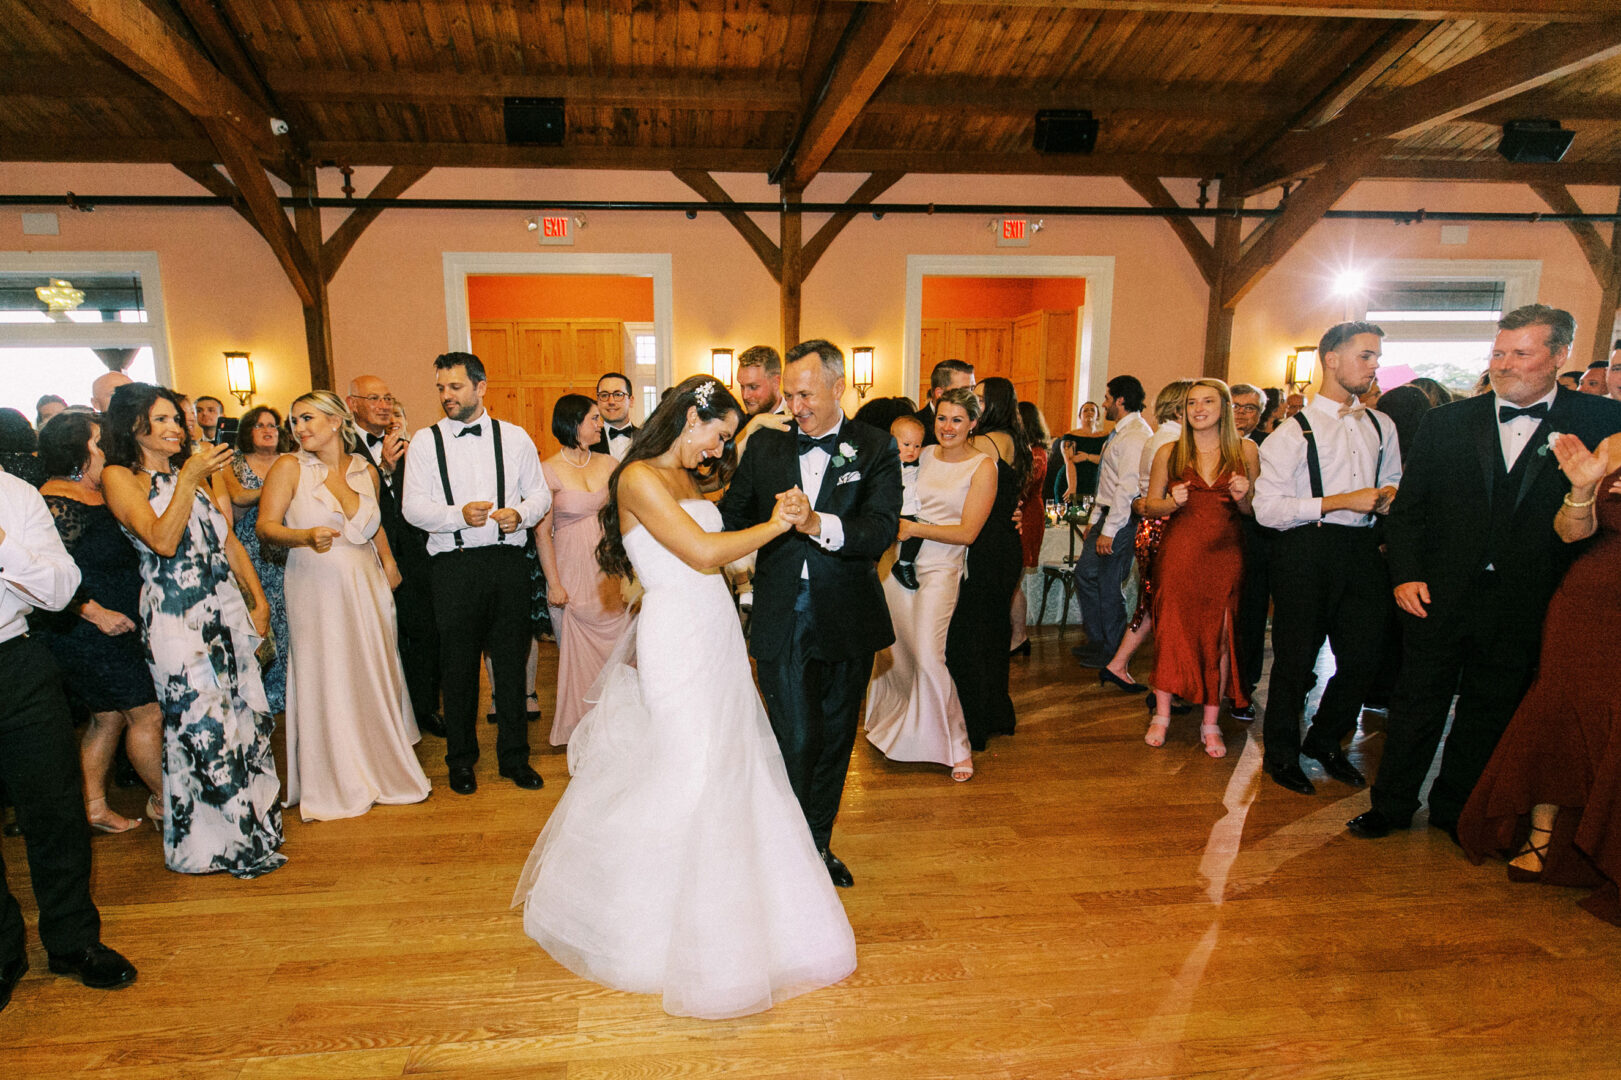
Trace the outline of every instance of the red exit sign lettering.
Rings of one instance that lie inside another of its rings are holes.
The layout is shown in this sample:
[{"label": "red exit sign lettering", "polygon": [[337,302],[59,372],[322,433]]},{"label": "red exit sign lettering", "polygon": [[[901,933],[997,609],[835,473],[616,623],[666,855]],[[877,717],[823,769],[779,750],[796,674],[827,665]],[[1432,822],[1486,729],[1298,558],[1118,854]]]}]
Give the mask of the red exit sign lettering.
[{"label": "red exit sign lettering", "polygon": [[568,214],[543,214],[538,217],[537,239],[540,245],[573,245],[573,224]]},{"label": "red exit sign lettering", "polygon": [[1020,217],[1006,217],[1000,220],[1000,229],[997,240],[997,246],[1029,246],[1031,233],[1027,219]]}]

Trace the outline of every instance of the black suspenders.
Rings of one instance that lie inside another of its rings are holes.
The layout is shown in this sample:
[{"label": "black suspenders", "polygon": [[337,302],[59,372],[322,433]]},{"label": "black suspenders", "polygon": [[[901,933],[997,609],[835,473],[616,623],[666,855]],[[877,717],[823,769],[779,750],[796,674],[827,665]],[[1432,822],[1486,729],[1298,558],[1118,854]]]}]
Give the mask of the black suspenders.
[{"label": "black suspenders", "polygon": [[[1324,495],[1319,455],[1312,427],[1303,410],[1294,416],[1306,441],[1308,477],[1312,498],[1322,499]],[[1378,487],[1384,450],[1381,425],[1370,409],[1367,415],[1375,429],[1378,446],[1373,486]]]},{"label": "black suspenders", "polygon": [[[490,416],[490,427],[494,448],[497,490],[496,509],[505,507],[505,480],[503,448],[499,433],[499,422]],[[431,426],[443,492],[447,506],[456,506],[450,483],[445,446],[441,430],[436,424]],[[462,530],[458,529],[454,534],[455,547],[459,550],[464,546]]]}]

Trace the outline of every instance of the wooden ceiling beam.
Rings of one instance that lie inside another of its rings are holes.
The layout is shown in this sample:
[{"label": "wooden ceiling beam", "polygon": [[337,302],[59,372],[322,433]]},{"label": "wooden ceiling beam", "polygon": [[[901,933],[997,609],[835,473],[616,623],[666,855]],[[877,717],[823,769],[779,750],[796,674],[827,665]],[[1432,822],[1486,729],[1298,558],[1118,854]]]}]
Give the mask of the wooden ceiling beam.
[{"label": "wooden ceiling beam", "polygon": [[850,209],[835,214],[822,224],[815,234],[801,249],[801,277],[808,277],[817,263],[840,233],[850,224],[863,208],[869,205],[901,179],[905,174],[898,172],[883,172],[870,175],[845,202]]},{"label": "wooden ceiling beam", "polygon": [[[741,210],[724,210],[720,213],[739,233],[775,280],[781,283],[782,267],[782,253],[780,248],[748,214]],[[674,169],[672,174],[711,204],[723,207],[736,202],[708,172],[698,169]]]},{"label": "wooden ceiling beam", "polygon": [[1247,161],[1244,171],[1258,190],[1305,173],[1357,146],[1413,134],[1621,55],[1621,18],[1594,24],[1549,24],[1378,99],[1355,102],[1336,119],[1311,130],[1287,134],[1257,160]]},{"label": "wooden ceiling beam", "polygon": [[864,18],[834,62],[835,66],[819,100],[814,100],[786,160],[774,172],[773,180],[780,179],[791,187],[803,188],[821,169],[937,5],[938,0],[894,0],[874,11],[857,6],[851,18]]},{"label": "wooden ceiling beam", "polygon": [[[330,237],[319,245],[320,272],[329,284],[355,243],[366,229],[383,212],[381,208],[364,207],[350,212]],[[399,197],[429,173],[431,167],[418,165],[398,165],[391,168],[366,197],[370,199],[393,199]]]},{"label": "wooden ceiling beam", "polygon": [[314,71],[271,67],[265,77],[273,93],[288,100],[384,102],[445,105],[486,104],[508,96],[563,97],[572,105],[623,105],[655,107],[765,111],[797,111],[801,102],[797,83],[788,80],[472,74],[442,73]]},{"label": "wooden ceiling beam", "polygon": [[162,92],[199,120],[219,122],[234,130],[262,156],[282,156],[266,110],[142,0],[41,0],[40,6],[73,27],[82,36]]},{"label": "wooden ceiling beam", "polygon": [[990,114],[1031,113],[1039,109],[1084,108],[1100,115],[1166,115],[1196,118],[1256,120],[1288,114],[1288,99],[1276,92],[1216,87],[1167,87],[1159,84],[1111,85],[1092,84],[1052,87],[1035,87],[1020,83],[928,76],[907,76],[889,80],[873,96],[864,110],[868,115],[933,111]]},{"label": "wooden ceiling beam", "polygon": [[[1406,6],[1386,0],[1002,0],[1002,7],[1064,8],[1073,10],[1122,11],[1224,15],[1400,20],[1405,19],[1432,20],[1457,19],[1533,22],[1573,22],[1596,21],[1605,17],[1604,5],[1596,0],[1462,0]],[[984,0],[941,0],[948,5],[981,5]]]},{"label": "wooden ceiling beam", "polygon": [[[1164,220],[1173,230],[1186,249],[1207,285],[1214,287],[1218,278],[1214,248],[1191,218],[1183,217],[1169,217]],[[1134,174],[1122,178],[1149,206],[1161,209],[1180,209],[1180,205],[1157,176]]]},{"label": "wooden ceiling beam", "polygon": [[[1609,244],[1604,241],[1596,226],[1586,221],[1570,221],[1565,223],[1580,247],[1601,287],[1607,283],[1612,273],[1614,256]],[[1585,212],[1564,184],[1552,182],[1530,183],[1531,190],[1554,212],[1560,214],[1580,214]]]},{"label": "wooden ceiling beam", "polygon": [[212,119],[204,122],[215,147],[252,217],[293,286],[303,306],[308,309],[315,304],[322,284],[290,222],[266,173],[249,143],[226,120]]},{"label": "wooden ceiling beam", "polygon": [[248,54],[237,32],[217,0],[173,0],[201,41],[217,67],[269,114],[280,114],[278,104],[266,85],[261,73]]},{"label": "wooden ceiling beam", "polygon": [[208,161],[174,162],[175,168],[196,182],[211,194],[230,200],[233,209],[263,237],[264,231],[243,198],[235,184],[214,166],[211,155]]},{"label": "wooden ceiling beam", "polygon": [[1295,118],[1294,125],[1301,128],[1314,128],[1334,119],[1397,62],[1435,30],[1441,24],[1427,21],[1400,22],[1385,28],[1376,41],[1346,68]]}]

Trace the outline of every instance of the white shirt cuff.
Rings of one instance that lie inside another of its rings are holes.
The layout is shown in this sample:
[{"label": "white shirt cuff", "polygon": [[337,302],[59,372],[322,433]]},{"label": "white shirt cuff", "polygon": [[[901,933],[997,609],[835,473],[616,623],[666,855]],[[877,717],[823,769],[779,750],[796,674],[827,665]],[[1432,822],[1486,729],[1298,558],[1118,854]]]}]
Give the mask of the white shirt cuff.
[{"label": "white shirt cuff", "polygon": [[837,551],[842,548],[844,541],[844,534],[841,520],[837,516],[829,514],[820,514],[820,533],[812,538],[820,547],[827,551]]}]

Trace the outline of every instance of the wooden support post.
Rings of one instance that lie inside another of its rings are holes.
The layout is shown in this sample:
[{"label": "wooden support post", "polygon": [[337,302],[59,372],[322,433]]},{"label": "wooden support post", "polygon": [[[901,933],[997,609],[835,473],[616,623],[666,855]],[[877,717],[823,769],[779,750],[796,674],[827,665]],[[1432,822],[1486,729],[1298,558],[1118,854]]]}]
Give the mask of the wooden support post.
[{"label": "wooden support post", "polygon": [[[1595,322],[1591,361],[1607,360],[1612,350],[1615,314],[1621,306],[1621,221],[1613,227],[1610,241],[1606,243],[1595,224],[1583,221],[1572,221],[1565,223],[1582,250],[1601,291],[1600,302]],[[1584,211],[1563,183],[1549,181],[1530,184],[1531,188],[1556,214],[1578,214]]]},{"label": "wooden support post", "polygon": [[781,190],[783,208],[780,217],[780,247],[781,261],[780,294],[782,345],[784,353],[800,341],[801,290],[802,278],[802,215],[799,209],[802,191],[784,185]]},{"label": "wooden support post", "polygon": [[303,305],[307,351],[312,389],[333,389],[332,348],[328,286],[330,275],[323,264],[322,223],[320,209],[310,201],[318,195],[316,170],[313,165],[305,164],[291,194],[300,202],[294,207],[295,234],[312,270],[311,297]]},{"label": "wooden support post", "polygon": [[1231,216],[1217,217],[1215,227],[1215,238],[1209,263],[1211,269],[1202,376],[1227,380],[1229,369],[1233,323],[1237,299],[1226,300],[1238,271],[1243,220],[1237,213],[1244,207],[1243,180],[1236,178],[1222,178],[1217,204],[1219,209],[1233,212]]}]

